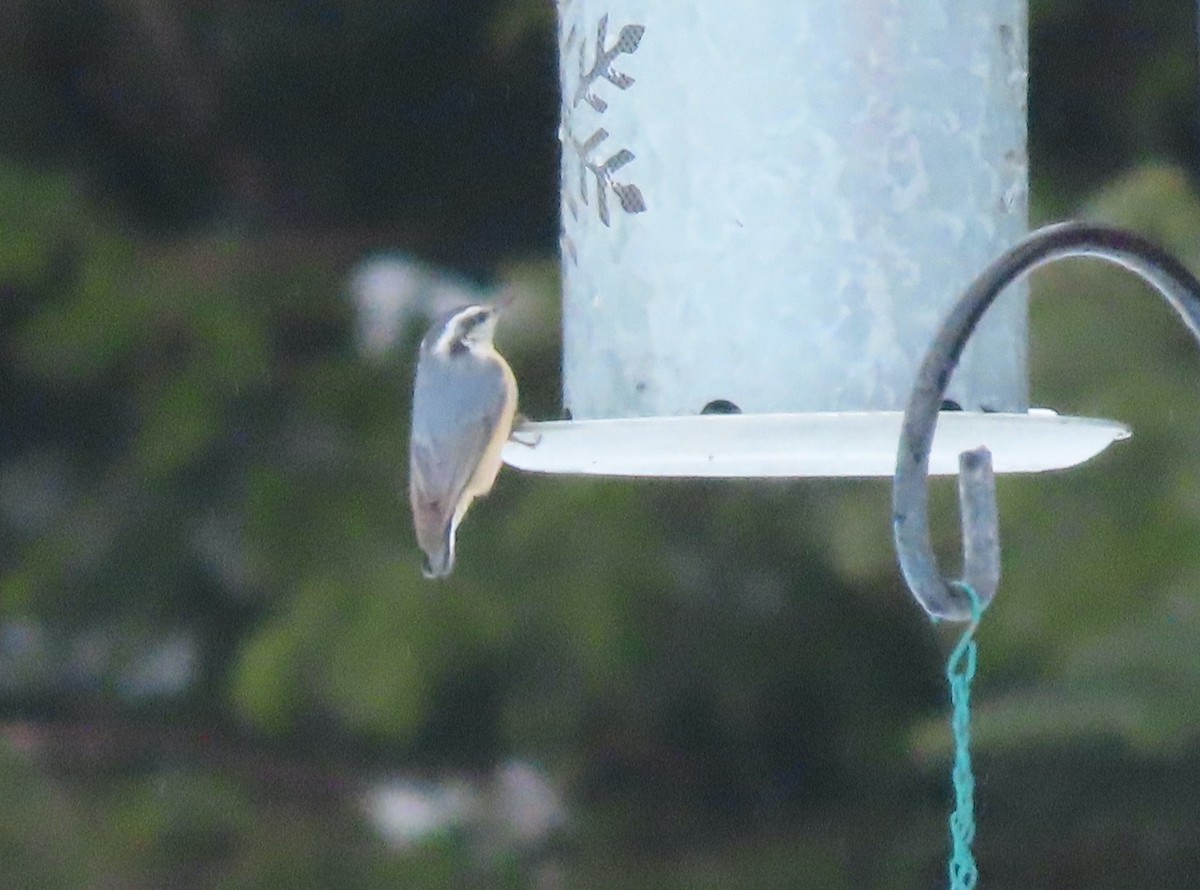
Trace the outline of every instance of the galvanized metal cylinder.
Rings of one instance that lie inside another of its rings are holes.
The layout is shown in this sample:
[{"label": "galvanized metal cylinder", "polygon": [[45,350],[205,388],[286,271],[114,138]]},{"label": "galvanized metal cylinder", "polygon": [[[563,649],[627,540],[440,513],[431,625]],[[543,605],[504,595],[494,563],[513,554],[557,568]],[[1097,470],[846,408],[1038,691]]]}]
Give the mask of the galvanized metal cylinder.
[{"label": "galvanized metal cylinder", "polygon": [[[852,3],[694,0],[559,0],[562,103],[562,245],[564,288],[564,405],[575,419],[690,415],[720,400],[752,413],[898,410],[903,408],[919,362],[941,319],[964,286],[986,263],[1026,232],[1026,0],[997,0],[984,4],[858,0]],[[965,410],[1023,411],[1027,406],[1025,294],[1016,288],[993,307],[971,341],[947,394]]]}]

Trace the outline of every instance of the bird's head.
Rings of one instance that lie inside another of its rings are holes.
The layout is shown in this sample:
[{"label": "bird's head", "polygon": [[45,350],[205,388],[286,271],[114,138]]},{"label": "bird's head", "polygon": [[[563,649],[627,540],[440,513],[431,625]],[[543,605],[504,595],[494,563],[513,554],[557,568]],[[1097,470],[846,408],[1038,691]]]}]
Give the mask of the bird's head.
[{"label": "bird's head", "polygon": [[470,304],[443,314],[430,329],[423,342],[423,350],[442,357],[450,357],[492,348],[493,338],[502,305],[494,304]]}]

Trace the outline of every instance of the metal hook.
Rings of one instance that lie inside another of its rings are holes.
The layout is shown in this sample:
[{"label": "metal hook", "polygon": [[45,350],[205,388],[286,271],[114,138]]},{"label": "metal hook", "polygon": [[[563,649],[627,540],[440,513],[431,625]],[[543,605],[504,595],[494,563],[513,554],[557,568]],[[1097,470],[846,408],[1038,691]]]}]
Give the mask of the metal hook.
[{"label": "metal hook", "polygon": [[976,278],[946,318],[918,371],[901,430],[893,488],[893,526],[895,546],[905,580],[919,603],[932,617],[958,621],[971,620],[972,605],[960,585],[970,584],[984,607],[994,596],[999,580],[998,520],[990,455],[985,447],[961,454],[959,485],[963,533],[964,581],[948,582],[940,574],[931,546],[928,523],[928,478],[929,456],[939,411],[949,379],[973,330],[988,307],[1010,283],[1035,268],[1055,260],[1076,256],[1090,256],[1116,263],[1147,281],[1171,304],[1200,344],[1200,282],[1175,258],[1143,237],[1117,228],[1081,222],[1068,222],[1040,228],[1000,256]]}]

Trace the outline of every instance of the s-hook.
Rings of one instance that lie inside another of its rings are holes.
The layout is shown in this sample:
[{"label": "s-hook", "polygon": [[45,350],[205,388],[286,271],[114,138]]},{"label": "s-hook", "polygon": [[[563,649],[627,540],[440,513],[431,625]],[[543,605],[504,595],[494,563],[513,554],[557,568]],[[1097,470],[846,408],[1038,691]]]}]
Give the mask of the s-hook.
[{"label": "s-hook", "polygon": [[1073,256],[1090,256],[1118,264],[1149,282],[1174,308],[1200,343],[1200,283],[1178,260],[1148,240],[1119,228],[1081,222],[1069,222],[1041,227],[999,257],[978,276],[951,311],[923,360],[903,420],[893,487],[893,529],[898,558],[906,582],[921,606],[933,617],[957,621],[970,621],[974,610],[962,585],[970,585],[984,608],[996,593],[1000,571],[998,524],[990,451],[983,447],[960,454],[959,486],[962,518],[964,578],[960,581],[947,581],[940,574],[930,542],[927,507],[929,455],[939,410],[951,375],[976,324],[1003,289],[1026,272],[1052,261]]}]

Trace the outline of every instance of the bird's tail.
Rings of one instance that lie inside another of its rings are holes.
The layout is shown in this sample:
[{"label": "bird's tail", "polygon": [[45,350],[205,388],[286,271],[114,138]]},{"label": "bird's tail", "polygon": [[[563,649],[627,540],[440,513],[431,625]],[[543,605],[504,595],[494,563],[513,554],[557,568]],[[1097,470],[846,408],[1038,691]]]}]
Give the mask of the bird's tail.
[{"label": "bird's tail", "polygon": [[448,577],[453,569],[455,558],[455,528],[453,523],[448,523],[444,537],[434,548],[425,551],[425,556],[422,567],[422,575],[428,579],[440,579]]}]

